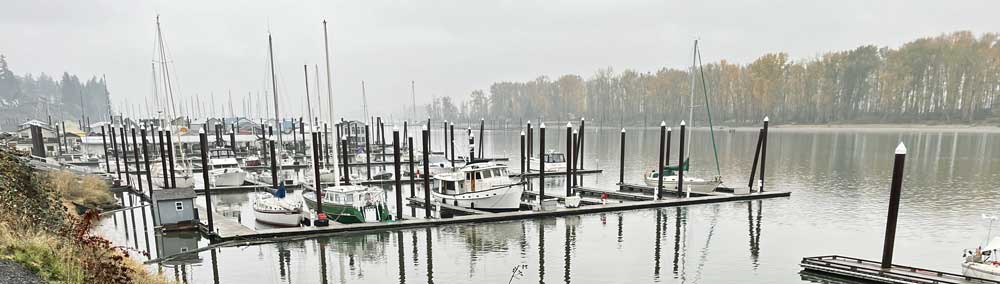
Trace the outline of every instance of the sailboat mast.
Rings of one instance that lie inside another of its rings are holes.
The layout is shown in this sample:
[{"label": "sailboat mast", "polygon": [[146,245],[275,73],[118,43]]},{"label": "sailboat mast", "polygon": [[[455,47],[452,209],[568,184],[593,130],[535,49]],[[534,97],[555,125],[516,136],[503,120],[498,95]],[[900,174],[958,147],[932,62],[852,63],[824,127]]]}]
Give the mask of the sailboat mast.
[{"label": "sailboat mast", "polygon": [[320,87],[319,73],[318,64],[314,64],[315,86],[315,93],[317,97],[317,108],[318,112],[316,117],[310,117],[310,121],[314,122],[318,127],[314,128],[314,132],[318,128],[319,123],[317,118],[318,117],[321,118],[323,117],[322,98],[321,94]]},{"label": "sailboat mast", "polygon": [[417,118],[416,108],[415,103],[415,81],[411,80],[411,99],[412,115],[412,119],[416,120]]},{"label": "sailboat mast", "polygon": [[363,112],[366,118],[368,117],[368,110],[366,93],[365,82],[363,81],[361,81],[362,92],[363,102]]},{"label": "sailboat mast", "polygon": [[697,58],[698,40],[696,39],[694,43],[694,49],[692,55],[692,64],[690,74],[691,79],[689,101],[689,117],[687,122],[688,126],[686,130],[689,138],[687,139],[685,147],[686,147],[684,155],[686,157],[690,157],[690,141],[693,140],[690,135],[694,126],[693,117],[694,104],[695,84],[695,75],[697,62]]},{"label": "sailboat mast", "polygon": [[[329,120],[331,124],[336,125],[334,117],[335,119],[333,100],[331,85],[330,61],[329,50],[327,26],[326,20],[323,21],[324,39],[324,45],[325,53],[327,90],[329,109]],[[340,186],[340,180],[339,157],[333,159],[334,166],[332,170],[334,174],[334,186]],[[335,137],[332,142],[333,149],[338,149],[339,137]],[[319,188],[316,192],[320,192]]]},{"label": "sailboat mast", "polygon": [[[272,38],[270,34],[268,34],[268,45],[270,65],[271,72],[272,86],[272,95],[274,104],[275,124],[275,128],[278,132],[278,149],[283,149],[282,132],[280,126],[280,119],[278,101],[278,94],[276,84],[276,80],[273,50]],[[278,167],[281,168],[281,164],[279,163]]]},{"label": "sailboat mast", "polygon": [[[307,119],[311,122],[309,124],[313,132],[316,128],[314,124],[313,126],[312,120],[313,118],[311,106],[311,100],[309,91],[308,70],[307,65],[303,65],[304,76],[305,82],[305,89],[307,100],[307,113],[309,118]],[[314,159],[316,158],[315,156]]]}]

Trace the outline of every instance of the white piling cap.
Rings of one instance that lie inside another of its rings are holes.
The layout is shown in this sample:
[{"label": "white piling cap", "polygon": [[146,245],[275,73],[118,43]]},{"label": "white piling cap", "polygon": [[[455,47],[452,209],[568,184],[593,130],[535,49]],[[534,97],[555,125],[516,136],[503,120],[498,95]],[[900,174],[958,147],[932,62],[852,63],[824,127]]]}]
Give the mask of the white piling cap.
[{"label": "white piling cap", "polygon": [[686,124],[686,122],[682,120],[680,124],[681,126],[685,126]]},{"label": "white piling cap", "polygon": [[481,121],[484,121],[486,119],[482,118],[481,117]]},{"label": "white piling cap", "polygon": [[346,141],[347,140],[346,137],[341,137],[341,141]]},{"label": "white piling cap", "polygon": [[452,122],[449,124],[452,126],[454,126],[454,123]]},{"label": "white piling cap", "polygon": [[524,136],[525,134],[526,133],[522,130],[520,133],[521,136]]},{"label": "white piling cap", "polygon": [[394,125],[392,130],[394,131],[392,132],[398,132],[399,130],[398,126]]},{"label": "white piling cap", "polygon": [[573,134],[578,134],[577,130],[573,130],[572,133]]},{"label": "white piling cap", "polygon": [[546,123],[542,122],[539,127],[540,128],[546,128],[545,124]]},{"label": "white piling cap", "polygon": [[668,127],[667,130],[668,132],[672,131],[672,127]]},{"label": "white piling cap", "polygon": [[528,119],[527,124],[531,124],[531,121],[529,120]]},{"label": "white piling cap", "polygon": [[621,130],[622,133],[625,133],[626,131],[627,130],[623,127]]},{"label": "white piling cap", "polygon": [[661,125],[661,127],[666,126],[666,125],[665,121],[661,121],[660,127]]},{"label": "white piling cap", "polygon": [[204,128],[200,128],[199,130],[199,134],[203,134],[205,133]]},{"label": "white piling cap", "polygon": [[768,116],[764,116],[766,117],[762,120],[765,122],[768,122],[769,121],[769,117]]},{"label": "white piling cap", "polygon": [[428,130],[428,125],[424,124],[426,125],[423,125],[422,130]]},{"label": "white piling cap", "polygon": [[895,150],[895,154],[904,154],[904,156],[907,152],[907,150],[903,142],[900,142],[896,148]]},{"label": "white piling cap", "polygon": [[581,121],[584,121],[586,119],[583,117],[581,117]]},{"label": "white piling cap", "polygon": [[566,126],[567,128],[571,128],[572,127],[571,123],[567,122]]}]

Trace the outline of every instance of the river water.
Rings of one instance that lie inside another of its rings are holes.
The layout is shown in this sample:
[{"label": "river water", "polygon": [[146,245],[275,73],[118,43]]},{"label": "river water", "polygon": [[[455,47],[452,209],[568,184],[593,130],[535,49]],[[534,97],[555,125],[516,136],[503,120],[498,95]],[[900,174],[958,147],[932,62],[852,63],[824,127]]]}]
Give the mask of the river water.
[{"label": "river water", "polygon": [[[909,148],[895,249],[894,263],[960,273],[961,250],[981,244],[986,237],[989,224],[980,214],[994,212],[1000,171],[1000,134],[948,131],[817,129],[772,129],[768,140],[766,176],[768,190],[792,191],[791,197],[763,200],[480,224],[455,225],[357,234],[347,234],[266,244],[212,249],[148,268],[184,283],[429,283],[651,283],[787,283],[825,280],[801,273],[798,264],[802,257],[835,254],[878,260],[881,256],[894,148],[901,140]],[[619,174],[619,129],[587,129],[585,142],[585,169],[601,168],[605,173],[585,176],[584,185],[613,189]],[[746,185],[758,131],[750,129],[716,131],[715,136],[721,173],[727,183]],[[658,129],[631,129],[627,130],[625,182],[642,183],[642,173],[652,169],[657,159]],[[141,230],[133,237],[128,211],[103,219],[100,231],[118,244],[144,250],[147,244]],[[157,236],[148,232],[152,258],[206,246],[209,242],[194,234],[169,234]],[[717,174],[708,130],[695,130],[692,135],[692,176],[708,177]],[[511,157],[512,171],[517,171],[518,135],[515,130],[486,132],[485,155]],[[247,193],[224,193],[214,199],[215,209],[254,227]],[[565,128],[549,129],[546,149],[565,150]],[[547,177],[547,186],[558,193],[564,187],[563,177]],[[673,159],[676,164],[678,135],[673,134]],[[440,150],[440,132],[432,140]],[[464,130],[457,139],[465,142]],[[143,214],[135,209],[139,221]]]}]

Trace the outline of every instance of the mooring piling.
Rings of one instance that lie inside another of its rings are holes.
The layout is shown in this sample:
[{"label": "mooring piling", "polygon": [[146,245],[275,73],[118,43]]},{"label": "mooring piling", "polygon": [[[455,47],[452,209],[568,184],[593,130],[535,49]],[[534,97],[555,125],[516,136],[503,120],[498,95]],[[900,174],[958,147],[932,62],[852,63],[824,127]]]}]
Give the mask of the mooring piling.
[{"label": "mooring piling", "polygon": [[545,124],[543,121],[539,126],[539,191],[539,209],[544,210],[544,201],[545,191],[544,193],[545,185],[544,183],[545,173],[544,165],[545,161],[544,157],[545,141]]},{"label": "mooring piling", "polygon": [[237,127],[236,123],[231,124],[230,139],[230,145],[234,156],[237,155],[237,146],[236,137]]},{"label": "mooring piling", "polygon": [[368,181],[372,179],[371,171],[372,173],[371,164],[371,155],[372,155],[370,146],[371,126],[367,124],[365,126],[365,141],[366,175]]},{"label": "mooring piling", "polygon": [[661,193],[663,189],[664,164],[665,154],[665,145],[666,125],[665,121],[661,121],[660,127],[660,131],[658,153],[658,163],[654,170],[657,174],[657,186],[654,191],[654,199],[658,201],[661,197]]},{"label": "mooring piling", "polygon": [[446,153],[445,157],[450,160],[451,167],[454,168],[455,166],[455,135],[454,131],[455,127],[454,122],[450,123],[450,137],[450,142],[446,142],[446,143],[450,143],[450,145],[446,146],[446,148],[450,146],[450,153],[451,155],[449,159]]},{"label": "mooring piling", "polygon": [[205,197],[206,213],[208,221],[208,228],[209,234],[215,234],[214,226],[213,213],[211,195],[211,189],[209,173],[208,160],[207,134],[205,133],[204,129],[199,129],[199,138],[201,154],[201,160],[203,184]]},{"label": "mooring piling", "polygon": [[415,176],[414,165],[415,161],[414,157],[413,138],[412,136],[407,136],[407,145],[409,145],[408,153],[409,157],[409,161],[408,163],[409,169],[409,174],[410,196],[411,198],[415,197],[415,185],[414,180]]},{"label": "mooring piling", "polygon": [[[146,170],[147,178],[147,186],[149,190],[148,196],[151,201],[154,200],[154,193],[151,172],[149,157],[149,151],[147,139],[147,131],[146,127],[143,127],[140,132],[142,137],[142,149],[144,162]],[[153,220],[155,220],[155,210],[151,210],[151,214],[153,215]]]},{"label": "mooring piling", "polygon": [[142,164],[140,164],[140,150],[138,146],[136,135],[136,131],[135,127],[130,128],[132,139],[133,156],[135,157],[136,171],[137,182],[139,191],[140,194],[144,194],[144,190],[142,176]]},{"label": "mooring piling", "polygon": [[444,150],[445,157],[448,157],[448,148],[447,141],[449,141],[448,136],[448,130],[449,122],[445,119],[442,123],[443,128],[442,129],[443,133],[442,134],[443,141],[442,139],[442,145],[444,148],[443,152]]},{"label": "mooring piling", "polygon": [[423,182],[424,200],[424,204],[425,218],[429,219],[431,217],[430,208],[430,183],[429,160],[429,142],[428,144],[429,136],[429,124],[426,124],[422,131],[423,164]]},{"label": "mooring piling", "polygon": [[393,163],[395,187],[395,195],[396,211],[395,220],[402,220],[402,194],[401,171],[401,167],[399,143],[399,130],[394,126],[392,131],[393,155]]},{"label": "mooring piling", "polygon": [[469,151],[468,154],[469,154],[468,159],[470,164],[474,161],[475,151],[475,135],[470,133],[469,135],[468,146]]},{"label": "mooring piling", "polygon": [[351,171],[349,166],[348,151],[348,144],[347,146],[348,140],[345,138],[341,138],[341,146],[343,153],[343,169],[342,173],[344,173],[343,177],[345,183],[350,184],[350,177]]},{"label": "mooring piling", "polygon": [[[320,137],[319,133],[312,131],[311,134],[312,142],[311,140],[312,156],[312,161],[314,180],[314,190],[317,194],[316,198],[318,204],[321,204],[320,195],[322,188],[320,176],[320,156],[319,158],[320,152],[319,141]],[[322,211],[321,206],[317,206],[318,211]]]},{"label": "mooring piling", "polygon": [[104,160],[106,167],[106,173],[110,173],[110,165],[108,157],[107,141],[107,137],[105,132],[105,128],[102,124],[101,128],[102,142]]},{"label": "mooring piling", "polygon": [[[324,123],[323,129],[323,134],[320,140],[321,140],[321,144],[323,148],[324,158],[324,169],[329,163],[329,137],[328,124]],[[367,126],[366,124],[366,128],[367,130]],[[366,138],[367,140],[367,135]]]},{"label": "mooring piling", "polygon": [[626,130],[623,126],[620,133],[620,157],[619,180],[619,184],[623,184],[624,182],[625,163],[626,139]]},{"label": "mooring piling", "polygon": [[[572,133],[572,144],[570,144],[570,149],[567,155],[568,164],[567,171],[570,175],[569,183],[571,184],[571,188],[576,188],[578,184],[577,181],[577,177],[579,177],[577,164],[571,162],[576,160],[579,153],[574,149],[579,142],[579,134],[575,129]],[[570,195],[575,191],[571,190]],[[582,177],[580,182],[582,185]]]},{"label": "mooring piling", "polygon": [[890,196],[886,227],[881,267],[886,269],[892,267],[892,262],[897,221],[902,185],[903,174],[904,170],[905,158],[907,150],[904,144],[901,141],[895,149],[893,169],[890,191]]},{"label": "mooring piling", "polygon": [[[579,135],[579,142],[577,146],[578,150],[575,152],[583,154],[584,153],[585,135],[585,118],[581,118],[580,122]],[[579,164],[578,168],[584,168],[584,162],[582,156],[581,156],[579,157],[578,158]],[[574,163],[576,162],[575,160]]]},{"label": "mooring piling", "polygon": [[278,188],[278,176],[277,163],[278,163],[276,155],[275,145],[275,141],[269,139],[268,143],[269,143],[270,159],[270,165],[272,184],[272,188]]},{"label": "mooring piling", "polygon": [[120,142],[121,146],[124,165],[126,186],[132,186],[131,179],[131,175],[129,167],[128,148],[128,144],[127,140],[128,132],[124,126],[120,128],[120,136],[121,140]]},{"label": "mooring piling", "polygon": [[566,197],[571,196],[572,184],[573,179],[571,170],[572,166],[573,138],[572,127],[571,123],[567,122],[566,127],[566,153],[564,157],[566,165]]},{"label": "mooring piling", "polygon": [[484,157],[484,152],[483,147],[484,143],[484,128],[485,122],[484,118],[481,118],[480,124],[479,135],[479,140],[478,155],[480,158]]},{"label": "mooring piling", "polygon": [[677,191],[678,197],[683,197],[683,178],[684,168],[685,150],[686,122],[682,120],[680,124],[680,131],[678,163],[677,180]]},{"label": "mooring piling", "polygon": [[523,176],[526,172],[525,161],[526,163],[525,152],[525,132],[522,130],[520,133],[520,161],[519,166],[521,173]]},{"label": "mooring piling", "polygon": [[170,130],[167,130],[165,134],[167,139],[167,154],[169,159],[168,163],[169,169],[170,184],[168,188],[176,188],[176,180],[175,163],[173,150],[174,148],[172,142],[172,134]]},{"label": "mooring piling", "polygon": [[118,179],[121,180],[121,172],[119,155],[120,156],[117,145],[116,136],[116,131],[114,127],[109,125],[110,130],[113,152],[116,163],[115,165],[116,173]]},{"label": "mooring piling", "polygon": [[164,132],[161,128],[157,131],[158,133],[158,146],[161,166],[163,182],[163,188],[169,188],[170,186],[167,161],[169,157],[165,154],[166,150],[166,145],[164,139]]},{"label": "mooring piling", "polygon": [[759,192],[765,192],[765,168],[766,162],[767,142],[769,119],[768,117],[765,117],[763,121],[764,124],[763,129],[763,136],[761,149],[760,172],[760,185]]},{"label": "mooring piling", "polygon": [[754,192],[754,185],[755,175],[760,155],[764,133],[763,127],[759,131],[753,160],[748,184],[749,192]]}]

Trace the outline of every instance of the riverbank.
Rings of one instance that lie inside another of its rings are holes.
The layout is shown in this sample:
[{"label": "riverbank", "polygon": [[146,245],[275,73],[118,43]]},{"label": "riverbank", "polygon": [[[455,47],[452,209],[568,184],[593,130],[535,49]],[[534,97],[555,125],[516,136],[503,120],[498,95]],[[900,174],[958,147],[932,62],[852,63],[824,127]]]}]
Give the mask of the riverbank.
[{"label": "riverbank", "polygon": [[[96,211],[88,211],[81,216],[71,213],[69,207],[74,201],[97,204],[107,203],[107,196],[88,192],[100,187],[86,184],[94,181],[82,176],[66,176],[66,173],[52,174],[32,169],[23,158],[23,154],[10,148],[1,148],[0,153],[0,260],[16,262],[29,270],[45,282],[76,283],[166,283],[162,276],[149,273],[141,264],[128,256],[129,251],[112,245],[110,241],[92,233],[93,224],[99,219]],[[87,188],[81,191],[67,191],[67,188]]]},{"label": "riverbank", "polygon": [[1000,133],[1000,127],[993,125],[944,124],[841,124],[819,125],[809,125],[791,124],[789,125],[776,125],[772,128],[781,131],[822,131],[826,130],[831,131],[891,131],[895,132],[900,131],[916,131],[939,132],[955,132],[978,133]]}]

